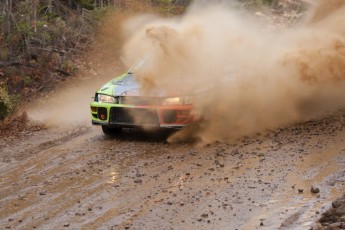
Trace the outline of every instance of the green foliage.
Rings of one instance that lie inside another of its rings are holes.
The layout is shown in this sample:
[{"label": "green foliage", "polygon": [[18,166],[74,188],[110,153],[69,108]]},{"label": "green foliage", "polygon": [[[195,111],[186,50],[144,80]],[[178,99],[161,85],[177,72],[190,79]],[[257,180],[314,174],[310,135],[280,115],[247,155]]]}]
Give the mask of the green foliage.
[{"label": "green foliage", "polygon": [[109,7],[104,7],[102,8],[95,8],[92,12],[92,16],[97,22],[98,20],[98,22],[103,20],[107,14],[109,9]]},{"label": "green foliage", "polygon": [[155,0],[153,1],[151,0],[151,3],[159,7],[161,13],[162,13],[165,15],[170,16],[182,13],[186,8],[191,1],[187,0],[183,1],[169,0]]},{"label": "green foliage", "polygon": [[0,61],[4,61],[8,59],[9,55],[9,49],[6,47],[2,48],[4,49],[0,49]]},{"label": "green foliage", "polygon": [[23,76],[22,78],[24,86],[26,86],[30,85],[30,84],[32,81],[31,77],[29,76]]},{"label": "green foliage", "polygon": [[5,87],[1,86],[0,87],[0,120],[4,119],[12,110],[13,109],[13,105],[11,101],[7,91]]},{"label": "green foliage", "polygon": [[6,15],[0,14],[0,25],[5,22],[6,17],[4,16]]},{"label": "green foliage", "polygon": [[272,5],[275,1],[276,0],[262,0],[263,4]]},{"label": "green foliage", "polygon": [[71,61],[68,60],[64,61],[61,65],[61,69],[68,73],[72,73],[76,71],[76,67],[74,63]]},{"label": "green foliage", "polygon": [[89,10],[93,10],[95,6],[94,3],[96,1],[92,0],[78,0],[76,1],[80,6],[81,7]]},{"label": "green foliage", "polygon": [[237,0],[242,3],[248,8],[256,9],[262,7],[271,7],[275,6],[278,2],[280,0]]}]

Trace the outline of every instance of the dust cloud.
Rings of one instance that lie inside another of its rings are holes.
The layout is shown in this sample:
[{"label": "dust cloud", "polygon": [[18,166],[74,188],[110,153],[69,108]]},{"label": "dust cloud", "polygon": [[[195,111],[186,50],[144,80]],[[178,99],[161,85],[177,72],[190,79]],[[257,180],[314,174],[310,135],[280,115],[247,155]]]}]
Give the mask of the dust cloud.
[{"label": "dust cloud", "polygon": [[130,20],[125,26],[127,37],[123,52],[123,61],[128,67],[145,56],[145,64],[136,70],[145,93],[149,93],[156,87],[165,89],[166,91],[184,95],[194,94],[195,113],[206,119],[197,127],[193,126],[183,130],[170,138],[170,141],[193,137],[205,142],[209,142],[258,133],[295,123],[319,118],[345,105],[345,2],[341,0],[325,0],[310,10],[309,16],[302,22],[292,27],[275,30],[267,26],[267,22],[233,5],[221,4],[194,4],[185,15],[173,18],[152,18],[141,16]]},{"label": "dust cloud", "polygon": [[119,59],[121,47],[123,40],[121,29],[121,23],[134,13],[128,11],[120,12],[115,12],[109,12],[108,16],[100,28],[97,36],[93,45],[86,53],[84,57],[77,57],[76,65],[79,64],[79,70],[77,76],[59,85],[52,93],[45,95],[34,103],[27,106],[26,110],[32,123],[42,123],[48,127],[60,128],[62,129],[80,126],[81,125],[91,125],[90,104],[95,93],[95,91],[105,83],[118,75],[123,73],[125,68]]},{"label": "dust cloud", "polygon": [[[82,125],[90,125],[89,103],[91,102],[97,83],[90,84],[86,82],[91,79],[87,77],[77,79],[82,82],[71,81],[65,86],[61,88],[49,95],[46,95],[33,105],[29,105],[29,108],[26,108],[31,123],[36,123],[43,124],[48,127],[60,128],[63,129],[76,127]],[[97,76],[91,75],[95,78]]]}]

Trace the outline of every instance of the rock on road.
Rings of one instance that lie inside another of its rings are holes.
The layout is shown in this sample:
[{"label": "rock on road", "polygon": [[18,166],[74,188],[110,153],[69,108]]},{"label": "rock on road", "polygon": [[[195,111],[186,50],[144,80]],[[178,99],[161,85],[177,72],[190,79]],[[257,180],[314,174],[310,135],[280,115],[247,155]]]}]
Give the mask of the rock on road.
[{"label": "rock on road", "polygon": [[345,112],[341,111],[320,121],[313,121],[292,126],[252,137],[245,137],[237,141],[219,142],[202,146],[194,143],[165,143],[165,136],[145,134],[137,130],[126,130],[118,137],[110,138],[103,135],[98,127],[82,127],[66,130],[49,129],[27,134],[17,140],[0,140],[0,229],[209,229],[309,229],[336,197],[340,196],[345,188]]}]

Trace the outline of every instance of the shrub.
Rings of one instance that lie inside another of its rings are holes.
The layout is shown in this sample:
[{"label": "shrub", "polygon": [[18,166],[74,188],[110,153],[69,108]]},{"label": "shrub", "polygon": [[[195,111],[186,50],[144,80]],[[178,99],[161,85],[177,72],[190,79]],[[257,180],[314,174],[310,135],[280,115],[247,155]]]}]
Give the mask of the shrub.
[{"label": "shrub", "polygon": [[8,114],[12,111],[13,107],[12,103],[6,89],[5,88],[0,86],[0,120],[4,119]]}]

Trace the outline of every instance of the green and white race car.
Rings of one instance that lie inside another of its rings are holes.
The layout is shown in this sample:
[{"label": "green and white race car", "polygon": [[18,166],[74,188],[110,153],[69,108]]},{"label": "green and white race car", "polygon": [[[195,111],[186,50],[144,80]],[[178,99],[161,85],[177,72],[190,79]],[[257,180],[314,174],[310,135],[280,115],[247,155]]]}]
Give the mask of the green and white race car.
[{"label": "green and white race car", "polygon": [[113,134],[119,131],[123,128],[145,127],[162,128],[181,128],[189,124],[197,119],[196,115],[192,113],[193,106],[192,101],[193,96],[188,96],[168,95],[164,92],[156,92],[151,96],[141,95],[140,86],[134,73],[129,72],[117,77],[107,83],[98,90],[95,95],[94,100],[90,105],[92,122],[93,125],[101,125],[104,133],[108,135]]}]

